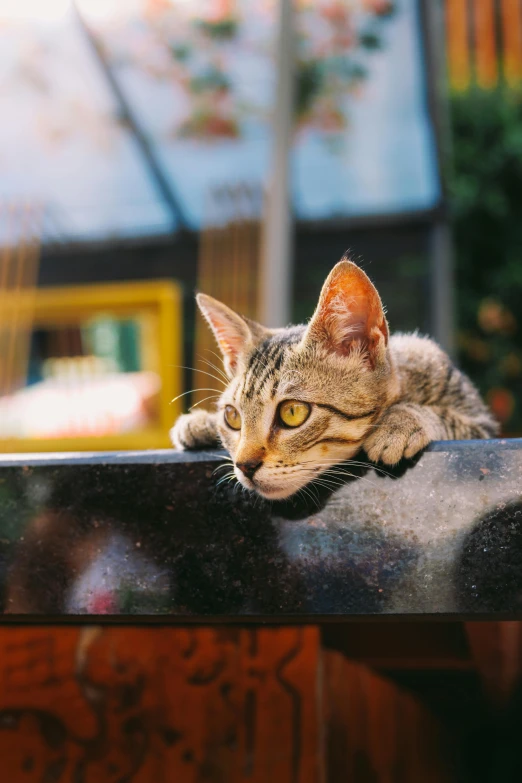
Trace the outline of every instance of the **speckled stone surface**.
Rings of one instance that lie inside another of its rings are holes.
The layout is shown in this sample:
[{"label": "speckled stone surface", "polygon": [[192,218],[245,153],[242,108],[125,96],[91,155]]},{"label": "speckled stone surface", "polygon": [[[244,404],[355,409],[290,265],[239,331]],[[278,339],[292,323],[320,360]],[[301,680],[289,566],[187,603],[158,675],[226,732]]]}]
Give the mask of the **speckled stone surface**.
[{"label": "speckled stone surface", "polygon": [[335,493],[316,488],[308,498],[271,503],[220,480],[222,455],[216,453],[178,454],[170,451],[87,455],[5,455],[0,458],[0,598],[4,621],[78,618],[89,623],[89,616],[172,621],[296,620],[337,619],[379,614],[407,616],[522,617],[522,440],[435,443],[415,464],[407,463],[385,476],[370,465],[358,468]]}]

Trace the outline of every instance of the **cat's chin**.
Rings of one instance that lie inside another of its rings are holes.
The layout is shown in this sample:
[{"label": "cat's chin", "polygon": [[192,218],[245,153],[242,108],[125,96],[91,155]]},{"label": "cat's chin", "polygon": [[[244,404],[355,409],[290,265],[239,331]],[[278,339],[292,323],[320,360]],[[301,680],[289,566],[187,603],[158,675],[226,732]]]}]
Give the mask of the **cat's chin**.
[{"label": "cat's chin", "polygon": [[298,490],[291,491],[289,492],[288,488],[277,488],[266,490],[259,487],[255,487],[255,489],[258,493],[260,495],[266,499],[271,500],[281,500],[286,499],[292,496]]},{"label": "cat's chin", "polygon": [[262,497],[269,500],[281,500],[289,498],[296,492],[298,488],[296,489],[289,490],[288,486],[284,487],[266,487],[259,483],[244,477],[239,478],[241,485],[250,490],[254,491]]}]

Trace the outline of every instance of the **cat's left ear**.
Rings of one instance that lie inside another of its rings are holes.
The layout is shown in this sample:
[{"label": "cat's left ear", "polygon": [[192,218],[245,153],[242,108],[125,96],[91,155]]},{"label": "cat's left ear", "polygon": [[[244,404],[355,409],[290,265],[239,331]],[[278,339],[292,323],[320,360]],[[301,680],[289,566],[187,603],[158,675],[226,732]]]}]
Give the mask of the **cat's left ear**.
[{"label": "cat's left ear", "polygon": [[333,269],[323,286],[318,305],[305,334],[304,341],[317,341],[322,343],[329,349],[341,355],[347,355],[354,350],[363,351],[372,367],[384,356],[389,336],[388,326],[379,294],[367,275],[355,264],[343,258]]},{"label": "cat's left ear", "polygon": [[240,356],[252,348],[259,338],[258,332],[262,327],[236,313],[223,303],[205,294],[200,293],[196,297],[197,303],[202,314],[208,323],[215,337],[223,356],[226,371],[230,376],[235,373]]}]

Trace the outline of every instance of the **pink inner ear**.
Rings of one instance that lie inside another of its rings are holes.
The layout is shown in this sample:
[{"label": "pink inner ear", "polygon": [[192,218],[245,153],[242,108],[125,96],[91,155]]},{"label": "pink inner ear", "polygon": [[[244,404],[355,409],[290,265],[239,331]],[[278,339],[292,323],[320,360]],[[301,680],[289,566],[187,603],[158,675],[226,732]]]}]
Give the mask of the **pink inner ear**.
[{"label": "pink inner ear", "polygon": [[224,324],[215,325],[215,330],[218,344],[231,369],[234,370],[237,364],[238,356],[245,342],[245,337],[237,333],[234,329],[234,325]]},{"label": "pink inner ear", "polygon": [[229,316],[227,312],[222,309],[206,307],[202,311],[213,331],[223,356],[231,371],[235,370],[238,362],[238,358],[249,338],[248,327],[241,321],[240,317],[235,315]]},{"label": "pink inner ear", "polygon": [[371,358],[383,336],[387,345],[388,337],[388,329],[379,295],[369,279],[360,269],[350,262],[343,262],[335,269],[324,287],[316,315],[312,322],[312,330],[322,335],[322,339],[329,343],[332,349],[344,354],[348,354],[359,346],[369,353]]},{"label": "pink inner ear", "polygon": [[326,333],[327,338],[334,348],[349,350],[351,343],[364,339],[367,331],[366,315],[357,304],[355,297],[346,297],[341,294],[337,294],[326,300],[318,315],[318,325],[321,325]]}]

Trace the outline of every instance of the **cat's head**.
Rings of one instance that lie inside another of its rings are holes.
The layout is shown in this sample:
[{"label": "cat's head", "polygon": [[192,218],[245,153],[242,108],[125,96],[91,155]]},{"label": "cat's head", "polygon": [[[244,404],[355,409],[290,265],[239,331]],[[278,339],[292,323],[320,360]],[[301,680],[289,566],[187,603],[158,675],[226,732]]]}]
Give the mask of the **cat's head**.
[{"label": "cat's head", "polygon": [[237,314],[213,298],[199,293],[197,301],[218,342],[230,382],[218,401],[218,429],[222,442],[234,460],[236,477],[245,486],[272,500],[289,497],[329,468],[352,457],[357,453],[375,421],[396,395],[396,378],[388,348],[388,327],[379,295],[366,274],[353,263],[343,260],[334,267],[324,284],[316,311],[308,325],[279,329],[267,329]]}]

